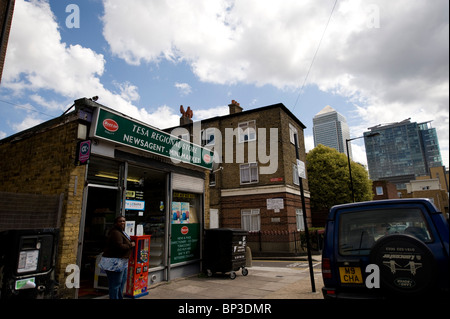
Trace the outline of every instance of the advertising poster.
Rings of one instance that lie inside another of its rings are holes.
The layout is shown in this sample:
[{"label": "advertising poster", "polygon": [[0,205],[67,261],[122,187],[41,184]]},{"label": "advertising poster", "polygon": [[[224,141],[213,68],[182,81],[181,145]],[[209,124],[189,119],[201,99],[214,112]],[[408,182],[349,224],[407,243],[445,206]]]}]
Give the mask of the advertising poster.
[{"label": "advertising poster", "polygon": [[193,224],[171,224],[172,229],[171,252],[171,264],[182,262],[198,259],[200,257],[199,236],[199,223]]},{"label": "advertising poster", "polygon": [[181,207],[181,202],[172,202],[172,224],[175,224],[180,223]]}]

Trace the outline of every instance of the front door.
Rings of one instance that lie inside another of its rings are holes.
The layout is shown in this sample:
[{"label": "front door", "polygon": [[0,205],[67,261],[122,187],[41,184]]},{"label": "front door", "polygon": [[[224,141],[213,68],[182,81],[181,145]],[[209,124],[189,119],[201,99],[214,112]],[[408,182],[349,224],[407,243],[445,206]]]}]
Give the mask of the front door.
[{"label": "front door", "polygon": [[78,298],[90,298],[108,293],[108,287],[106,275],[101,273],[97,265],[105,245],[108,233],[112,226],[115,218],[120,213],[119,188],[114,186],[88,185],[87,190],[87,199],[85,213],[84,231],[82,242],[82,250],[80,268],[80,288],[78,292]]}]

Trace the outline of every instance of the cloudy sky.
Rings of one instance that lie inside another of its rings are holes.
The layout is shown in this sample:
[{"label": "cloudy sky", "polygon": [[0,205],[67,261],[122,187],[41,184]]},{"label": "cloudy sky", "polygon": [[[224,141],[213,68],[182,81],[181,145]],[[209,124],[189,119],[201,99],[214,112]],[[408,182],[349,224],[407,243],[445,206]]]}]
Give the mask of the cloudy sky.
[{"label": "cloudy sky", "polygon": [[[312,118],[328,104],[347,118],[352,137],[360,137],[367,128],[379,124],[401,121],[407,118],[417,122],[430,121],[437,130],[444,165],[449,166],[449,3],[445,0],[368,0],[364,1],[352,0],[170,0],[166,1],[146,0],[16,0],[13,21],[0,91],[0,139],[62,114],[78,98],[99,95],[98,102],[160,128],[179,125],[179,105],[192,106],[195,120],[225,114],[232,99],[237,100],[245,110],[282,102],[306,125],[305,136],[307,150],[313,148]],[[352,142],[354,159],[366,164],[363,139]]]}]

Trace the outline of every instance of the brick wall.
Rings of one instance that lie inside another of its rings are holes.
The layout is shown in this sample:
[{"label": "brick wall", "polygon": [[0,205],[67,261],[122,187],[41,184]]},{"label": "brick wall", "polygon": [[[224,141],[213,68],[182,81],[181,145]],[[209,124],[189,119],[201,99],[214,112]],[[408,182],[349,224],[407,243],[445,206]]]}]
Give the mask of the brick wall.
[{"label": "brick wall", "polygon": [[[65,278],[65,269],[68,264],[76,264],[79,231],[85,175],[85,166],[75,166],[75,161],[77,142],[77,134],[78,122],[73,120],[65,123],[60,123],[58,119],[46,125],[42,125],[33,130],[29,130],[0,142],[0,156],[2,160],[0,164],[0,192],[27,193],[54,195],[64,194],[64,199],[61,217],[60,239],[58,252],[56,278],[60,285],[60,289],[64,288]],[[75,291],[62,291],[63,296],[72,297]]]},{"label": "brick wall", "polygon": [[[15,0],[5,0],[0,2],[0,26],[1,30],[0,31],[4,36],[4,37],[0,43],[0,81],[1,83],[2,74],[5,62],[7,48],[13,15],[15,4]],[[2,28],[5,27],[5,30]]]}]

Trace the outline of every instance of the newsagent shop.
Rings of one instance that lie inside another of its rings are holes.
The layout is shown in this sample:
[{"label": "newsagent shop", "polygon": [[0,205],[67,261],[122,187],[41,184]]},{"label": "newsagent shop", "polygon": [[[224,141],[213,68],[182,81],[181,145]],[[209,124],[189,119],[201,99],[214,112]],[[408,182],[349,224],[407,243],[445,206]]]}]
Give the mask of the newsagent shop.
[{"label": "newsagent shop", "polygon": [[[59,237],[55,245],[55,263],[54,270],[58,298],[86,298],[107,293],[107,277],[98,266],[108,232],[116,216],[126,216],[126,232],[135,239],[146,238],[139,245],[135,267],[140,262],[143,267],[135,270],[134,276],[140,279],[142,286],[136,285],[136,295],[145,292],[147,286],[200,272],[202,233],[208,204],[205,196],[213,155],[209,150],[167,133],[100,104],[93,99],[83,98],[75,101],[74,105],[60,117],[4,139],[0,141],[0,155],[3,159],[0,175],[0,192],[4,198],[19,193],[47,196],[54,195],[62,199],[60,209],[54,213],[56,222],[50,225],[48,216],[39,221],[39,207],[32,207],[35,222],[25,225],[19,208],[0,213],[0,231],[16,228],[58,228]],[[75,281],[72,269],[79,269],[79,285]],[[38,258],[35,253],[30,258]]]}]

